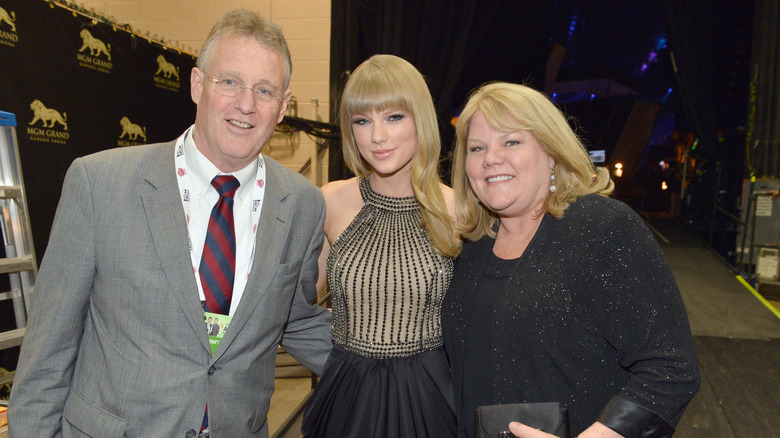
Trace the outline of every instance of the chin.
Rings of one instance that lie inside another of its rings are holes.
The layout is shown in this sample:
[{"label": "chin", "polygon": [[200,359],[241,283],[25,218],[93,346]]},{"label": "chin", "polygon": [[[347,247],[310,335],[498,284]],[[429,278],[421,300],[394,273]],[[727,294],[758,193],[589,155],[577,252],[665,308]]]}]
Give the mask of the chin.
[{"label": "chin", "polygon": [[484,202],[485,206],[490,210],[499,214],[503,214],[515,210],[512,203],[502,202]]},{"label": "chin", "polygon": [[391,176],[399,172],[403,167],[393,166],[375,166],[377,167],[372,166],[373,172],[381,176]]}]

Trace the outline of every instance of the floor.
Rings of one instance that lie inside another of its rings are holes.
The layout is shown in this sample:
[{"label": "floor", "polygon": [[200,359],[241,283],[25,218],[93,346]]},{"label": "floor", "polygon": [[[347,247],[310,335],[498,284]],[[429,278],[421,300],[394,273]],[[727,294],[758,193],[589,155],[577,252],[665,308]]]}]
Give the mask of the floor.
[{"label": "floor", "polygon": [[[710,251],[707,244],[673,220],[649,217],[648,223],[655,232],[673,270],[686,305],[699,359],[702,378],[701,388],[688,407],[675,433],[675,438],[747,438],[780,437],[780,319],[770,306],[780,310],[780,302],[760,300],[738,280],[736,274]],[[271,436],[277,438],[300,438],[300,411],[311,389],[311,377],[303,370],[290,365],[289,358],[280,357],[281,366],[277,369],[277,389],[271,403],[269,422]]]},{"label": "floor", "polygon": [[780,394],[777,390],[780,385],[780,320],[771,306],[780,307],[780,303],[759,300],[718,257],[711,253],[706,243],[693,237],[671,220],[651,219],[649,223],[669,241],[661,244],[673,270],[686,305],[699,359],[702,378],[701,388],[688,407],[674,437],[691,437],[756,438],[780,436]]},{"label": "floor", "polygon": [[275,390],[272,396],[268,415],[269,431],[270,436],[275,438],[290,437],[300,438],[300,414],[312,389],[312,381],[311,372],[296,362],[288,354],[280,353],[277,358],[277,363],[275,385]]}]

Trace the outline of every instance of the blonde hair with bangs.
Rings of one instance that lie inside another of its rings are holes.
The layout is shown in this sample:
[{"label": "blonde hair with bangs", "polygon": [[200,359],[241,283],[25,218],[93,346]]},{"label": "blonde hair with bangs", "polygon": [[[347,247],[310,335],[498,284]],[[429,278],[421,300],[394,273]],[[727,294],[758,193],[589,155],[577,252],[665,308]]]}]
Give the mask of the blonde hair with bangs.
[{"label": "blonde hair with bangs", "polygon": [[495,237],[494,226],[499,216],[478,202],[466,174],[467,143],[470,122],[477,112],[481,112],[492,127],[499,131],[508,133],[523,130],[530,132],[541,146],[556,162],[553,170],[557,190],[548,194],[542,211],[560,219],[568,207],[579,196],[593,193],[607,196],[613,192],[614,185],[606,168],[594,166],[584,145],[569,124],[567,117],[547,96],[525,85],[497,82],[486,84],[472,92],[456,123],[456,144],[453,163],[453,187],[455,194],[457,222],[456,231],[461,237],[473,241],[485,235]]},{"label": "blonde hair with bangs", "polygon": [[420,205],[422,225],[436,250],[445,257],[454,257],[459,252],[460,242],[454,236],[452,219],[448,212],[440,186],[441,180],[438,171],[441,143],[437,117],[431,95],[423,76],[412,64],[397,56],[379,54],[367,59],[352,72],[345,86],[339,105],[339,116],[344,158],[347,165],[354,174],[360,177],[367,177],[373,170],[367,161],[361,156],[352,131],[352,119],[355,115],[390,109],[402,110],[411,115],[415,122],[418,141],[417,149],[411,164],[411,182],[416,200]]}]

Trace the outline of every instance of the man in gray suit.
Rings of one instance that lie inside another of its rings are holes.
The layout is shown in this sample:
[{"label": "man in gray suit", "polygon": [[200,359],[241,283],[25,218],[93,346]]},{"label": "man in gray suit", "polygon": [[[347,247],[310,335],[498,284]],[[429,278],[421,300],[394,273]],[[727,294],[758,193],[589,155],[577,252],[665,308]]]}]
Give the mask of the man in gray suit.
[{"label": "man in gray suit", "polygon": [[[244,9],[225,14],[208,35],[191,76],[191,95],[198,108],[194,125],[173,142],[106,151],[75,160],[67,174],[51,235],[32,298],[29,322],[10,401],[9,424],[12,437],[194,437],[200,435],[206,409],[211,438],[268,437],[266,417],[274,384],[275,358],[279,344],[314,372],[321,372],[331,348],[329,311],[309,303],[316,297],[317,260],[323,240],[324,203],[320,191],[306,180],[260,152],[282,118],[292,93],[287,89],[291,72],[289,52],[279,28],[264,18]],[[235,280],[225,317],[228,328],[213,354],[204,322],[204,273],[200,263],[210,214],[220,195],[210,184],[215,175],[233,175],[241,184],[234,195],[235,241]]]}]

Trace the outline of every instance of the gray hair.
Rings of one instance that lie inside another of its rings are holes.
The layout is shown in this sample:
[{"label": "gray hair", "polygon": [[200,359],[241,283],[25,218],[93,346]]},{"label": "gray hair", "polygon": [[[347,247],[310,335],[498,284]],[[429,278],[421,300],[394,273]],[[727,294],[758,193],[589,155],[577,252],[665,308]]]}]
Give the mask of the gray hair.
[{"label": "gray hair", "polygon": [[285,91],[290,83],[292,65],[290,53],[285,39],[280,27],[262,15],[243,8],[230,10],[222,16],[212,28],[201,48],[196,64],[200,70],[207,71],[213,55],[213,48],[220,39],[231,37],[246,37],[253,38],[262,46],[281,55],[284,61],[286,74],[284,87]]}]

